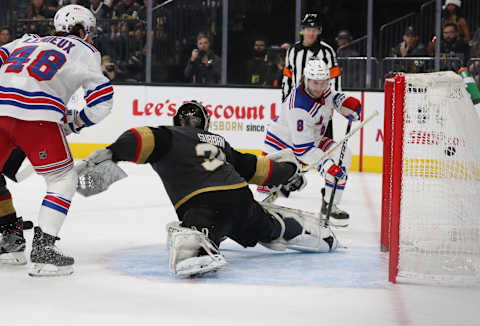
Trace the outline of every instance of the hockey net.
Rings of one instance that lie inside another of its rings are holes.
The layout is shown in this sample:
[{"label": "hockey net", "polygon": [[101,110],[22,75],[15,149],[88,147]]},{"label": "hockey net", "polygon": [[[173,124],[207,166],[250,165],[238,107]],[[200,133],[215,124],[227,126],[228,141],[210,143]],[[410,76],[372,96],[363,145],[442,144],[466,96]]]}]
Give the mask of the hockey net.
[{"label": "hockey net", "polygon": [[384,251],[389,250],[389,280],[396,283],[397,277],[415,280],[426,280],[446,282],[480,282],[480,121],[461,78],[452,71],[426,74],[398,74],[385,80],[384,161],[383,165],[381,246]]}]

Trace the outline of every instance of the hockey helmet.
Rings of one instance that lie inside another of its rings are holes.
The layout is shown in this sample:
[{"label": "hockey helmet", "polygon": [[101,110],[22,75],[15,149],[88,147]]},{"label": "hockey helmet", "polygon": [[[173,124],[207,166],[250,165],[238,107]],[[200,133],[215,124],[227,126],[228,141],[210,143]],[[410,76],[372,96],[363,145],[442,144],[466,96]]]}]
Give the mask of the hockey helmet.
[{"label": "hockey helmet", "polygon": [[96,24],[96,19],[92,12],[88,9],[82,6],[78,5],[68,5],[59,9],[56,14],[54,18],[54,24],[56,32],[70,32],[75,25],[80,24],[83,26],[86,33],[85,40],[91,31],[91,29],[95,30]]},{"label": "hockey helmet", "polygon": [[313,58],[309,60],[308,60],[306,65],[305,66],[304,71],[304,75],[306,79],[317,80],[329,80],[330,78],[330,71],[325,62],[317,58]]},{"label": "hockey helmet", "polygon": [[173,118],[173,124],[176,126],[181,126],[193,128],[198,128],[207,131],[209,127],[210,118],[208,113],[204,106],[197,102],[193,100],[183,104],[178,108],[177,112]]},{"label": "hockey helmet", "polygon": [[[304,70],[304,81],[305,89],[309,95],[315,98],[320,96],[326,89],[328,89],[330,77],[330,70],[324,61],[314,57],[307,61]],[[317,85],[312,87],[309,82],[310,80],[321,81],[325,81],[321,83],[311,83]]]},{"label": "hockey helmet", "polygon": [[320,17],[320,15],[316,13],[306,13],[303,19],[302,18],[301,26],[302,24],[303,28],[308,27],[315,27],[319,29],[321,34],[322,28]]}]

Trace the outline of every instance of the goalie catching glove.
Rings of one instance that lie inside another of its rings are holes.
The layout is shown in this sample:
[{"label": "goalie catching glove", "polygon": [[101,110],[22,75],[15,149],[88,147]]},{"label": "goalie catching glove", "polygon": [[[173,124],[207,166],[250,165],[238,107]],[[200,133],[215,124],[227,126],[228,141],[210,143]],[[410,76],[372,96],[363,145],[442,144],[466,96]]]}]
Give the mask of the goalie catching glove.
[{"label": "goalie catching glove", "polygon": [[74,167],[78,175],[77,192],[86,197],[100,193],[108,189],[111,184],[128,176],[118,165],[111,160],[112,156],[112,152],[107,149],[99,149],[91,154],[87,159],[83,160]]}]

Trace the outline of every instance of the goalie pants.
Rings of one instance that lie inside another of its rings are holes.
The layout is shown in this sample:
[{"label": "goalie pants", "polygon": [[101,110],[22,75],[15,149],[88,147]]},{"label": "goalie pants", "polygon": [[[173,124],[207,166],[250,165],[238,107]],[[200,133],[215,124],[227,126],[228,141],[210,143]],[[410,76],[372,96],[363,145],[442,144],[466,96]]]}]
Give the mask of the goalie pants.
[{"label": "goalie pants", "polygon": [[248,187],[232,190],[208,192],[197,195],[190,199],[177,209],[177,214],[184,227],[190,227],[194,226],[197,230],[201,230],[205,228],[209,229],[209,238],[218,245],[222,237],[227,236],[241,245],[245,247],[253,247],[259,242],[270,242],[280,236],[281,228],[280,224],[266,212],[260,204],[254,200],[253,195]]},{"label": "goalie pants", "polygon": [[47,193],[43,200],[39,215],[38,224],[44,232],[56,236],[68,212],[76,187],[76,175],[73,169],[73,158],[62,127],[59,123],[47,121],[26,121],[0,115],[0,168],[3,168],[11,153],[17,146],[26,154],[37,174],[43,175],[47,184]]}]

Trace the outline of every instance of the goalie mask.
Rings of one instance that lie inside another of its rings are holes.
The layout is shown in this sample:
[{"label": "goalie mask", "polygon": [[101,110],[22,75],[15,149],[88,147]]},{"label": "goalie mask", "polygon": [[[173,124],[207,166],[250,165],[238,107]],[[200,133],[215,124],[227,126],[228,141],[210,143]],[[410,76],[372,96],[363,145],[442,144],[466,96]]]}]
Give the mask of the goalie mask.
[{"label": "goalie mask", "polygon": [[210,118],[208,113],[204,106],[199,103],[195,101],[191,101],[183,104],[178,109],[176,114],[173,119],[173,124],[176,126],[180,126],[194,128],[198,128],[207,131],[209,127]]},{"label": "goalie mask", "polygon": [[320,98],[323,94],[329,87],[330,77],[330,70],[327,66],[325,62],[317,58],[314,58],[309,60],[305,66],[304,71],[304,83],[305,91],[313,98]]},{"label": "goalie mask", "polygon": [[82,6],[78,5],[68,5],[59,9],[55,15],[54,20],[54,24],[56,32],[63,32],[70,33],[73,27],[78,24],[82,25],[85,31],[86,35],[84,39],[85,41],[90,33],[94,32],[96,25],[96,19],[92,12],[88,9]]}]

